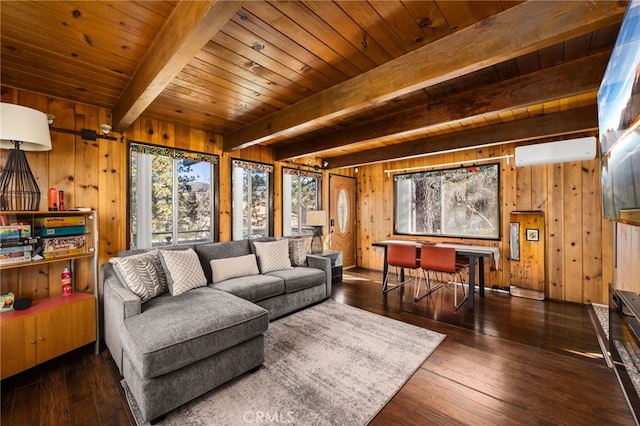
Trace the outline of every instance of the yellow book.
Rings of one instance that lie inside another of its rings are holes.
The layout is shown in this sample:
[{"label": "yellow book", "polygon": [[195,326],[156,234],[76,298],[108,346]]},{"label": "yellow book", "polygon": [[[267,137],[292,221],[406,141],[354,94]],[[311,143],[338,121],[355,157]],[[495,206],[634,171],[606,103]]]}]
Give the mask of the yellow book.
[{"label": "yellow book", "polygon": [[86,226],[86,221],[84,216],[53,216],[49,217],[37,218],[37,225],[40,227],[54,227],[77,226]]}]

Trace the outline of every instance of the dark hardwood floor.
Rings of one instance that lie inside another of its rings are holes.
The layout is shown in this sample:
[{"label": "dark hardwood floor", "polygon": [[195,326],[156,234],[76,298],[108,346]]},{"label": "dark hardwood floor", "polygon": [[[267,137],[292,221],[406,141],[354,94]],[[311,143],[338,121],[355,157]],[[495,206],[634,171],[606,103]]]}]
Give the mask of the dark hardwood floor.
[{"label": "dark hardwood floor", "polygon": [[[337,301],[446,334],[446,339],[403,387],[372,421],[372,425],[453,425],[457,424],[478,425],[492,424],[499,425],[632,425],[633,421],[613,371],[606,367],[585,305],[514,298],[506,293],[488,291],[484,299],[477,298],[476,312],[469,312],[464,305],[458,312],[453,312],[453,288],[443,288],[417,303],[413,301],[413,287],[395,290],[383,296],[380,290],[381,272],[357,269],[345,271],[343,284],[334,285],[333,298]],[[90,345],[5,380],[2,384],[0,425],[125,425],[134,424],[119,383],[120,375],[106,348],[96,357]]]}]

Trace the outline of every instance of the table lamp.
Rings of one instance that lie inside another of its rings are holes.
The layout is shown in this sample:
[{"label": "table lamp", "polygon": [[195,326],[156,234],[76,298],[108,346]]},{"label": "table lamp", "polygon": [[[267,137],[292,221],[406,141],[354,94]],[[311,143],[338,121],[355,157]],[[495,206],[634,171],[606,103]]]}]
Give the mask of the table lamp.
[{"label": "table lamp", "polygon": [[40,198],[40,191],[36,180],[31,171],[24,151],[46,151],[51,150],[51,142],[48,119],[46,114],[37,110],[18,105],[6,103],[0,103],[0,148],[9,150],[8,158],[0,177],[0,210],[33,211],[39,210]]},{"label": "table lamp", "polygon": [[322,239],[323,231],[323,227],[326,225],[327,219],[326,211],[320,210],[311,210],[306,213],[306,226],[312,226],[315,228],[311,244],[311,253],[314,254],[323,253],[323,243]]}]

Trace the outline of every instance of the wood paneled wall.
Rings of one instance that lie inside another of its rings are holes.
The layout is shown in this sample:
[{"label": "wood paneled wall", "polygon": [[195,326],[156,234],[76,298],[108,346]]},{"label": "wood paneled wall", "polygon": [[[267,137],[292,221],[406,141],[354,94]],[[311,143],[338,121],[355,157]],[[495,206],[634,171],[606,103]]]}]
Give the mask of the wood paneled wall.
[{"label": "wood paneled wall", "polygon": [[[456,242],[462,241],[479,245],[496,246],[500,248],[501,258],[497,269],[492,267],[489,273],[489,286],[510,287],[509,266],[509,213],[516,210],[525,211],[533,210],[545,212],[546,230],[546,296],[553,299],[584,303],[588,301],[603,303],[607,300],[608,283],[612,281],[612,241],[611,224],[601,219],[600,169],[598,160],[516,168],[512,158],[509,165],[505,160],[500,160],[501,208],[501,241],[446,238],[433,238],[434,240]],[[388,239],[415,239],[419,237],[393,235],[393,174],[388,177],[384,170],[434,165],[514,154],[515,144],[442,154],[410,160],[389,162],[360,167],[357,174],[358,196],[358,265],[367,268],[382,270],[382,250],[371,246],[374,241]]]},{"label": "wood paneled wall", "polygon": [[[545,214],[547,227],[546,242],[547,296],[554,299],[584,303],[588,301],[603,303],[607,300],[607,285],[613,281],[613,254],[614,226],[600,217],[601,201],[598,160],[518,168],[501,160],[502,239],[498,241],[467,240],[472,243],[496,246],[501,250],[500,266],[489,273],[489,285],[509,287],[508,248],[508,212],[515,210],[542,210]],[[96,208],[99,213],[100,247],[100,264],[126,247],[127,142],[103,140],[91,142],[63,132],[52,131],[52,151],[26,154],[43,194],[51,186],[64,190],[67,206],[87,206]],[[358,266],[382,270],[382,255],[370,245],[376,240],[407,237],[393,236],[393,178],[386,175],[383,170],[463,161],[514,153],[514,144],[358,167],[357,173],[354,169],[329,170],[333,173],[356,177],[358,188]],[[308,168],[308,158],[302,159],[296,164],[275,162],[273,149],[259,146],[223,154],[221,136],[142,117],[122,136],[139,141],[220,155],[219,181],[220,195],[219,241],[229,240],[231,231],[230,158],[240,158],[274,164],[274,235],[281,235],[281,166]],[[110,111],[2,86],[1,93],[2,101],[28,106],[57,116],[52,127],[70,130],[97,129],[101,123],[111,124]],[[1,292],[21,290],[21,294],[35,299],[58,293],[62,263],[2,272]],[[638,241],[637,226],[621,230],[632,241]],[[326,185],[323,189],[323,205],[328,206],[328,172],[324,172]],[[0,151],[0,168],[6,161],[6,151]],[[637,245],[634,259],[624,261],[637,266]],[[42,197],[41,210],[46,210],[46,197]],[[311,166],[317,165],[317,159],[311,158]]]},{"label": "wood paneled wall", "polygon": [[[237,158],[274,164],[274,235],[282,235],[281,206],[281,167],[297,167],[308,169],[319,163],[316,158],[302,158],[299,164],[275,162],[273,148],[257,146],[229,153],[222,152],[222,141],[219,135],[140,117],[123,135],[114,133],[118,141],[100,139],[94,142],[84,141],[81,137],[54,130],[59,129],[78,131],[83,128],[97,131],[101,123],[111,124],[111,111],[100,108],[44,96],[3,86],[1,90],[1,101],[30,107],[56,116],[52,128],[52,151],[39,153],[27,152],[27,159],[38,182],[42,195],[40,210],[47,210],[46,190],[52,186],[65,191],[65,200],[68,207],[92,207],[98,210],[100,239],[99,254],[99,264],[105,262],[119,251],[127,248],[127,159],[128,155],[126,139],[219,155],[219,190],[220,198],[219,241],[231,240],[231,158]],[[0,278],[2,294],[11,291],[19,295],[37,299],[60,293],[60,273],[69,263],[61,262],[3,271]],[[90,262],[86,259],[86,265],[77,264],[76,281],[84,283],[78,291],[91,291],[90,280],[82,278],[90,275]],[[0,150],[0,167],[4,167],[8,150]]]}]

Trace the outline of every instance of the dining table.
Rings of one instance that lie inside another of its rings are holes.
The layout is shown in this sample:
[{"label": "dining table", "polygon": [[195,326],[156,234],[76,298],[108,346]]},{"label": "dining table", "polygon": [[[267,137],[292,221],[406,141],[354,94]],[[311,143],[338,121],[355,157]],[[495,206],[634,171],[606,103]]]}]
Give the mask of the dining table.
[{"label": "dining table", "polygon": [[440,247],[447,247],[456,249],[456,256],[465,257],[469,259],[469,290],[468,309],[473,311],[475,307],[476,261],[478,264],[478,276],[479,294],[482,299],[484,296],[485,283],[484,268],[484,259],[487,258],[495,264],[495,269],[499,267],[500,252],[498,247],[476,245],[470,244],[440,243],[428,241],[410,240],[380,240],[372,243],[372,246],[384,249],[383,278],[382,289],[386,291],[387,285],[386,279],[388,270],[387,251],[388,244],[404,244],[417,246],[418,250],[418,258],[420,255],[420,250],[423,245],[434,245]]}]

